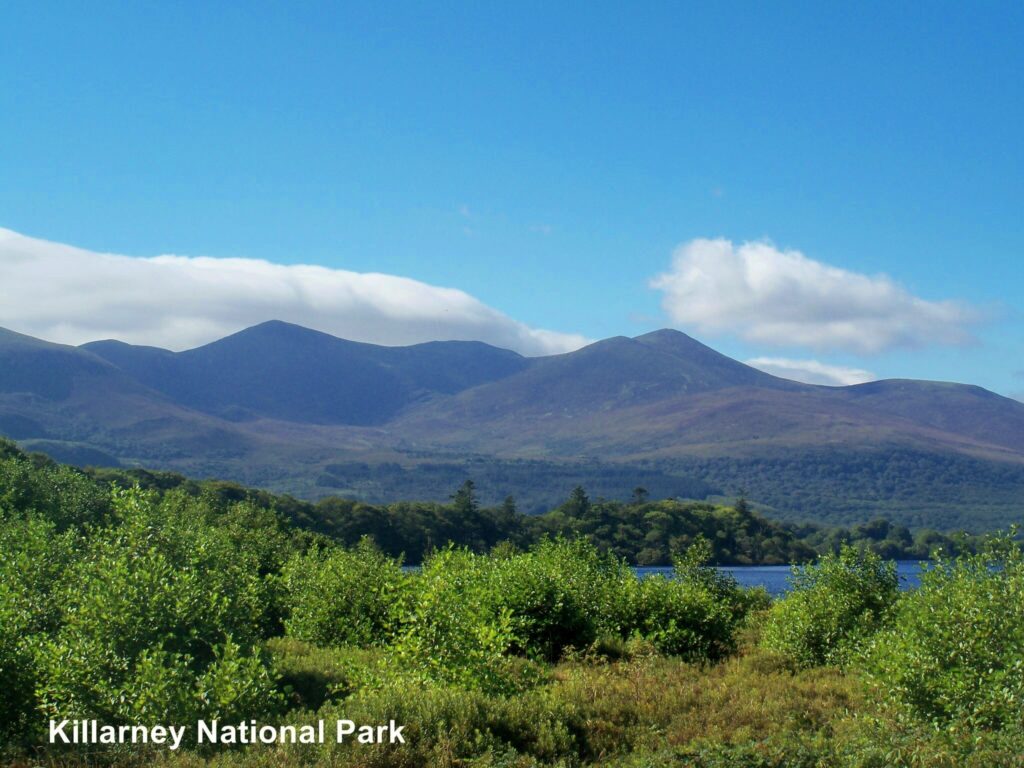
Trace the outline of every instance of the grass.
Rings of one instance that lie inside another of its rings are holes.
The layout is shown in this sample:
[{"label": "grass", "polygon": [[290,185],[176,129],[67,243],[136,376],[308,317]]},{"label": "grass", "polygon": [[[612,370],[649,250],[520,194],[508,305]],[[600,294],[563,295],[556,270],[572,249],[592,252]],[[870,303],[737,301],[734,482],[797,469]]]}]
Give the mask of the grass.
[{"label": "grass", "polygon": [[111,755],[49,755],[41,764],[25,759],[16,766],[41,765],[66,768],[112,763],[127,768],[136,766],[261,768],[265,766],[386,766],[390,768],[482,766],[614,766],[631,760],[664,759],[698,754],[710,745],[731,748],[777,738],[828,739],[835,731],[836,723],[865,707],[862,685],[831,668],[796,673],[777,657],[747,644],[738,655],[710,667],[659,655],[641,643],[631,643],[620,660],[589,653],[553,666],[547,681],[522,693],[505,697],[434,685],[412,688],[399,677],[343,699],[355,660],[347,651],[327,651],[290,640],[270,643],[287,683],[297,691],[296,680],[306,680],[301,695],[306,702],[325,701],[320,707],[290,714],[288,720],[300,723],[343,717],[366,722],[385,722],[392,717],[406,725],[406,746],[257,746],[211,754],[159,752]]},{"label": "grass", "polygon": [[996,732],[970,736],[903,723],[897,715],[875,704],[866,685],[858,677],[827,666],[798,671],[779,656],[758,647],[750,631],[736,655],[714,665],[693,664],[660,655],[639,641],[616,650],[617,659],[592,651],[553,665],[546,682],[513,696],[496,696],[431,684],[413,686],[399,676],[346,697],[353,670],[370,660],[346,650],[324,650],[288,639],[270,643],[286,681],[318,669],[321,677],[302,694],[310,701],[325,697],[320,707],[291,713],[287,720],[298,723],[345,718],[367,722],[385,722],[392,717],[406,726],[407,744],[399,746],[255,746],[212,753],[154,751],[50,754],[13,760],[11,768],[83,768],[90,766],[185,768],[653,768],[676,766],[703,768],[885,768],[889,766],[953,768],[1024,767],[1024,753],[1018,738]]}]

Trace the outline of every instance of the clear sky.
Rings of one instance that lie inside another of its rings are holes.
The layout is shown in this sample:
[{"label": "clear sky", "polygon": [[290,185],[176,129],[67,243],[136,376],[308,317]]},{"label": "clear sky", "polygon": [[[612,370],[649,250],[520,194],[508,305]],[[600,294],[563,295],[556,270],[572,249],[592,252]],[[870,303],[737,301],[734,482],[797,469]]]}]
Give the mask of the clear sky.
[{"label": "clear sky", "polygon": [[[597,338],[675,326],[740,359],[784,359],[894,376],[970,381],[1007,394],[1024,394],[1024,6],[1020,3],[495,3],[55,3],[7,1],[0,6],[0,228],[105,254],[237,257],[395,275],[460,290],[527,327]],[[20,275],[11,267],[4,278],[12,295]]]}]

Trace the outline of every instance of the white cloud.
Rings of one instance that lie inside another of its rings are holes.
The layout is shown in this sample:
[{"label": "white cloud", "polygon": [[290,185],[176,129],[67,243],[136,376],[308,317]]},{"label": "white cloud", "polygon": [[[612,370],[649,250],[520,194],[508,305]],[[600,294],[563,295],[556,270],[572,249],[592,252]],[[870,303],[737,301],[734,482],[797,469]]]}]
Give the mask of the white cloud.
[{"label": "white cloud", "polygon": [[179,350],[194,347],[272,318],[291,322],[353,340],[393,345],[452,339],[479,340],[534,356],[568,351],[589,343],[586,337],[533,328],[512,319],[462,291],[430,285],[412,279],[376,273],[360,273],[310,265],[282,265],[256,259],[165,256],[138,258],[90,251],[32,238],[0,228],[0,326],[57,342],[75,344],[106,338]]},{"label": "white cloud", "polygon": [[695,239],[676,248],[670,270],[652,279],[650,286],[664,293],[663,306],[673,321],[707,334],[734,333],[751,342],[823,350],[843,350],[859,353],[874,353],[897,347],[914,347],[929,344],[963,344],[974,340],[968,328],[980,319],[978,312],[964,303],[953,301],[930,301],[915,296],[885,275],[871,276],[844,270],[811,259],[796,250],[780,250],[768,242],[750,242],[737,245],[726,239]]},{"label": "white cloud", "polygon": [[863,383],[878,379],[872,372],[863,369],[826,364],[815,360],[798,360],[786,358],[759,357],[745,360],[746,364],[773,375],[806,383],[833,386],[844,386]]}]

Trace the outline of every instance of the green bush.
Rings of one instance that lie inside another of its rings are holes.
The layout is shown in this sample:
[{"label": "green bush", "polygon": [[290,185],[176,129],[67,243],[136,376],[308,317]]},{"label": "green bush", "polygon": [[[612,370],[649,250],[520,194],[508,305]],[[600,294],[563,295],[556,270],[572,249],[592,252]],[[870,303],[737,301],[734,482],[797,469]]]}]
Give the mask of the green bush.
[{"label": "green bush", "polygon": [[550,661],[557,660],[568,647],[583,648],[594,642],[599,632],[612,626],[618,629],[618,617],[627,611],[625,605],[630,598],[629,583],[636,580],[629,569],[609,555],[602,554],[583,538],[571,541],[558,539],[543,541],[528,552],[495,559],[489,573],[491,580],[487,593],[492,601],[495,614],[506,611],[510,614],[514,638],[511,648],[512,652]]},{"label": "green bush", "polygon": [[359,648],[348,646],[324,648],[292,638],[282,638],[269,639],[266,645],[279,686],[286,697],[290,707],[315,711],[327,702],[342,699],[352,694],[370,677],[369,671],[376,667],[386,658],[386,652],[377,648]]},{"label": "green bush", "polygon": [[707,565],[711,555],[710,548],[704,540],[698,539],[676,563],[674,577],[650,576],[629,589],[633,603],[631,607],[632,619],[627,629],[649,641],[662,653],[677,655],[692,661],[712,661],[722,658],[735,650],[735,635],[738,624],[746,615],[747,599],[734,580]]},{"label": "green bush", "polygon": [[360,722],[387,722],[392,719],[405,725],[405,744],[400,746],[364,747],[358,750],[341,747],[325,763],[332,765],[390,768],[397,766],[505,766],[578,765],[582,747],[578,734],[581,727],[577,714],[540,690],[529,690],[514,696],[489,695],[481,691],[429,681],[423,682],[397,677],[361,691],[343,702],[328,705],[318,714],[329,719],[344,717]]},{"label": "green bush", "polygon": [[509,652],[549,661],[557,660],[567,647],[592,642],[595,635],[594,620],[561,580],[538,563],[534,555],[526,555],[503,561],[494,575],[494,590],[492,594],[497,611],[503,608],[509,612],[513,637]]},{"label": "green bush", "polygon": [[289,636],[324,646],[355,645],[383,645],[394,639],[408,590],[408,579],[403,573],[399,562],[383,555],[369,539],[364,538],[354,549],[313,547],[308,553],[294,556],[284,568],[283,577],[290,615],[284,622]]},{"label": "green bush", "polygon": [[413,580],[410,605],[403,617],[399,635],[393,647],[396,666],[406,674],[472,689],[491,691],[509,690],[517,685],[512,674],[513,668],[506,656],[515,641],[512,616],[507,608],[499,607],[493,591],[493,559],[449,547],[432,555]]},{"label": "green bush", "polygon": [[60,620],[59,601],[54,599],[53,588],[61,574],[72,563],[75,540],[70,533],[58,534],[52,524],[32,514],[0,521],[0,693],[0,737],[26,737],[38,729],[38,719],[34,715],[37,705],[35,690],[40,676],[35,651],[48,632],[56,630]]},{"label": "green bush", "polygon": [[898,581],[894,564],[867,550],[844,545],[837,555],[823,555],[815,565],[795,569],[792,579],[793,590],[771,608],[763,632],[763,643],[767,648],[780,652],[796,664],[803,667],[844,662],[853,650],[886,622],[898,597]]},{"label": "green bush", "polygon": [[866,653],[866,666],[875,685],[890,699],[904,706],[913,716],[941,726],[1022,729],[1024,705],[1024,562],[1020,549],[1009,536],[994,537],[983,553],[938,561],[922,573],[920,587],[903,597],[891,629],[877,636]]},{"label": "green bush", "polygon": [[698,584],[653,575],[640,583],[636,598],[636,631],[663,653],[680,656],[691,661],[717,660],[734,650],[734,615],[729,605],[718,600],[717,596]]},{"label": "green bush", "polygon": [[36,678],[33,660],[25,639],[26,625],[30,622],[18,606],[18,601],[12,598],[11,591],[7,584],[0,580],[0,692],[0,746],[6,739],[24,736],[31,729],[31,717],[36,705],[34,693]]},{"label": "green bush", "polygon": [[39,461],[18,452],[12,452],[0,457],[0,514],[20,516],[30,512],[48,520],[61,531],[70,527],[105,522],[109,512],[109,495],[106,490],[80,471],[71,467],[52,463],[47,459],[38,456]]},{"label": "green bush", "polygon": [[246,558],[218,528],[200,524],[207,511],[197,502],[184,503],[176,497],[157,505],[155,498],[136,489],[114,492],[114,508],[121,525],[96,532],[82,558],[65,573],[56,599],[62,608],[61,625],[42,645],[38,659],[42,678],[39,690],[42,706],[49,715],[65,717],[94,717],[110,722],[188,722],[200,717],[239,717],[264,713],[277,703],[273,683],[258,651],[265,599],[265,585],[251,559]]}]

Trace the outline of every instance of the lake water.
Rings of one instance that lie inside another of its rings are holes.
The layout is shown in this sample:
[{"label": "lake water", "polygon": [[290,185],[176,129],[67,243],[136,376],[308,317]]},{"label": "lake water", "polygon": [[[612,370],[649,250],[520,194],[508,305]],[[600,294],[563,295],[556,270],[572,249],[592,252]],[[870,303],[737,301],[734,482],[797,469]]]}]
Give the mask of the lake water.
[{"label": "lake water", "polygon": [[[774,597],[787,591],[790,587],[788,580],[791,574],[791,565],[774,565],[772,566],[721,566],[716,569],[732,575],[740,585],[750,587],[762,586]],[[916,561],[897,561],[897,572],[900,582],[900,588],[904,590],[915,588],[919,583],[920,563]],[[670,567],[638,567],[633,570],[642,578],[650,575],[661,574],[671,576],[674,570]]]},{"label": "lake water", "polygon": [[[732,575],[740,585],[747,587],[764,587],[773,598],[786,592],[790,589],[789,579],[793,568],[788,565],[772,565],[770,566],[720,566],[715,569]],[[916,588],[919,584],[919,577],[922,561],[896,561],[900,589],[905,590]],[[633,571],[641,578],[653,575],[673,576],[673,569],[670,565],[663,567],[634,567]],[[411,572],[419,570],[420,566],[405,565],[402,569]]]}]

